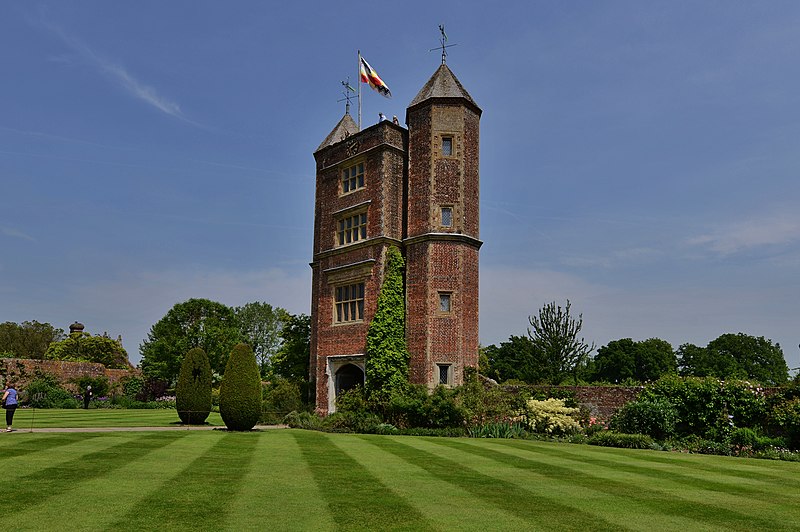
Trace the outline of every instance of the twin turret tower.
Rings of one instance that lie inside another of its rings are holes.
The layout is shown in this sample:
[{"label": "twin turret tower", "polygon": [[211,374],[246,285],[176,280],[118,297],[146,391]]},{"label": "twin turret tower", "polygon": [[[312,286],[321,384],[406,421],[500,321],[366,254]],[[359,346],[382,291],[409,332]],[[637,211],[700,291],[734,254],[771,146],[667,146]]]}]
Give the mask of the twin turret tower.
[{"label": "twin turret tower", "polygon": [[406,340],[410,356],[410,382],[429,386],[462,384],[465,366],[477,366],[479,345],[478,326],[479,200],[479,125],[481,110],[444,62],[410,103],[405,117],[408,129],[386,120],[360,131],[347,112],[314,153],[317,166],[312,279],[310,379],[319,413],[334,412],[336,395],[363,382],[367,328],[375,312],[383,275],[387,248],[394,245],[400,249],[406,260]]}]

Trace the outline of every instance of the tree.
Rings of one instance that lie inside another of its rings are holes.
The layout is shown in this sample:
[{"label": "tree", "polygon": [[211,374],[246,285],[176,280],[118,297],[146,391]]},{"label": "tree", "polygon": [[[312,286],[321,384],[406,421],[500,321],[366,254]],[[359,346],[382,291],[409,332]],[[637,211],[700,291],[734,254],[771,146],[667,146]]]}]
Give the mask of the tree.
[{"label": "tree", "polygon": [[396,391],[402,390],[408,383],[408,368],[410,356],[407,349],[405,339],[405,305],[403,280],[404,260],[398,248],[392,246],[387,249],[383,283],[378,298],[376,312],[369,326],[366,339],[365,390],[370,398],[383,403]]},{"label": "tree", "polygon": [[0,355],[16,358],[33,359],[42,359],[51,343],[60,341],[65,338],[64,330],[55,328],[50,323],[42,323],[35,321],[25,321],[20,324],[12,322],[7,322],[0,324]]},{"label": "tree", "polygon": [[727,333],[710,342],[704,349],[690,344],[683,344],[678,351],[681,374],[700,377],[711,376],[723,379],[753,379],[763,384],[778,385],[788,381],[788,369],[780,345],[762,337],[756,337],[741,333],[735,334]]},{"label": "tree", "polygon": [[152,327],[146,340],[140,346],[142,372],[147,377],[161,379],[172,383],[176,381],[184,354],[193,348],[199,347],[207,353],[212,372],[222,373],[229,353],[234,346],[242,340],[241,335],[233,310],[223,304],[205,299],[190,299],[173,306],[167,314]]},{"label": "tree", "polygon": [[212,408],[212,382],[210,365],[206,354],[200,347],[189,350],[183,359],[179,376],[176,387],[176,408],[182,423],[187,424],[201,424],[205,422]]},{"label": "tree", "polygon": [[234,347],[227,361],[220,391],[219,406],[222,419],[228,429],[236,431],[246,431],[252,429],[258,421],[261,415],[262,396],[259,369],[254,355],[250,347],[246,344],[240,343]]},{"label": "tree", "polygon": [[301,386],[304,393],[303,397],[307,397],[310,365],[310,317],[304,314],[296,315],[289,314],[284,322],[281,332],[281,346],[273,357],[271,363],[273,375],[284,378]]},{"label": "tree", "polygon": [[655,381],[665,373],[674,373],[676,369],[676,357],[671,345],[666,341],[655,338],[637,342],[629,338],[612,341],[606,346],[600,348],[594,358],[595,367],[594,378],[598,380],[615,383],[627,380],[634,380],[640,382]]},{"label": "tree", "polygon": [[80,361],[99,363],[109,368],[126,369],[130,367],[128,356],[119,339],[112,339],[106,334],[93,336],[87,332],[73,332],[66,339],[50,344],[44,355],[44,359],[51,360]]},{"label": "tree", "polygon": [[594,358],[595,366],[595,379],[602,381],[613,383],[618,383],[630,379],[634,379],[636,362],[636,343],[630,338],[621,339],[609,342],[606,346],[599,348]]},{"label": "tree", "polygon": [[486,376],[501,382],[512,380],[522,381],[531,384],[548,383],[556,379],[552,369],[545,359],[543,353],[528,336],[516,336],[512,335],[507,342],[503,342],[498,346],[493,345],[487,346],[484,350],[487,366],[481,370]]},{"label": "tree", "polygon": [[252,348],[257,359],[262,377],[266,377],[269,371],[270,361],[281,346],[281,333],[283,324],[288,318],[288,312],[279,307],[275,307],[263,302],[252,302],[240,307],[236,307],[234,311],[242,337]]},{"label": "tree", "polygon": [[567,300],[565,307],[557,306],[555,302],[547,304],[540,309],[537,316],[529,316],[529,322],[532,329],[528,328],[528,334],[535,347],[543,352],[544,358],[558,377],[551,382],[556,383],[571,373],[577,385],[579,368],[588,360],[589,354],[596,346],[586,344],[583,338],[578,338],[582,325],[582,313],[575,319],[570,316],[571,301]]},{"label": "tree", "polygon": [[664,340],[657,338],[651,338],[637,343],[636,363],[636,378],[641,382],[645,382],[658,380],[661,376],[670,373],[676,373],[677,367],[677,361],[676,356],[671,344]]}]

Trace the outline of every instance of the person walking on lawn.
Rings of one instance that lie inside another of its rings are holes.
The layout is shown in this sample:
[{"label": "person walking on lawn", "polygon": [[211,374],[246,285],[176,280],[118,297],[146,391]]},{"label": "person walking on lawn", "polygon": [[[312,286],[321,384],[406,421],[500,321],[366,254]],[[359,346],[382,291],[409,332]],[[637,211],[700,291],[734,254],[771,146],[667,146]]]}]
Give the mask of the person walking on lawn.
[{"label": "person walking on lawn", "polygon": [[8,382],[5,392],[2,398],[3,405],[6,410],[6,421],[7,427],[6,432],[12,432],[13,419],[15,411],[18,406],[18,394],[12,382]]}]

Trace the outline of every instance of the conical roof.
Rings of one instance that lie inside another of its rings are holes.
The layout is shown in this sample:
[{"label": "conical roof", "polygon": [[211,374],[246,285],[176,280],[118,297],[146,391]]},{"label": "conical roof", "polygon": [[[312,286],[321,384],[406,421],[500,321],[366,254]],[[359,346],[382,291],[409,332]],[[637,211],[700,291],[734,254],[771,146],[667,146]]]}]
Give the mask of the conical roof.
[{"label": "conical roof", "polygon": [[348,112],[346,113],[331,132],[319,146],[315,152],[321,150],[326,147],[339,142],[350,136],[359,132],[358,126]]},{"label": "conical roof", "polygon": [[445,99],[459,98],[463,98],[480,113],[479,107],[446,64],[442,64],[423,87],[409,105],[410,109],[430,99],[447,98]]}]

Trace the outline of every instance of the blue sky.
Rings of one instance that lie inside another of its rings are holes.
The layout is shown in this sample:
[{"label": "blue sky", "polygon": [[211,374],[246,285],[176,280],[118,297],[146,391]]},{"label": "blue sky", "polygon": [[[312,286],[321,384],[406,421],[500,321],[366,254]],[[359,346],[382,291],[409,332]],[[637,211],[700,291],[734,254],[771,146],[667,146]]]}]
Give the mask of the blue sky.
[{"label": "blue sky", "polygon": [[343,115],[340,80],[356,78],[356,53],[359,48],[394,93],[390,101],[364,88],[364,125],[375,123],[379,112],[404,118],[406,106],[439,65],[437,24],[445,23],[450,41],[448,64],[483,110],[481,127],[481,343],[492,344],[526,332],[527,317],[547,302],[571,300],[574,311],[583,312],[585,337],[599,346],[618,338],[664,338],[676,347],[688,341],[701,346],[725,332],[744,332],[780,342],[790,367],[799,367],[800,231],[800,4],[793,2],[504,2],[501,9],[477,2],[309,3],[157,1],[123,2],[29,2],[0,3],[0,321],[40,320],[65,328],[77,319],[91,332],[121,336],[133,361],[149,328],[177,302],[199,296],[234,306],[261,300],[296,313],[309,312],[315,166],[312,153]]}]

